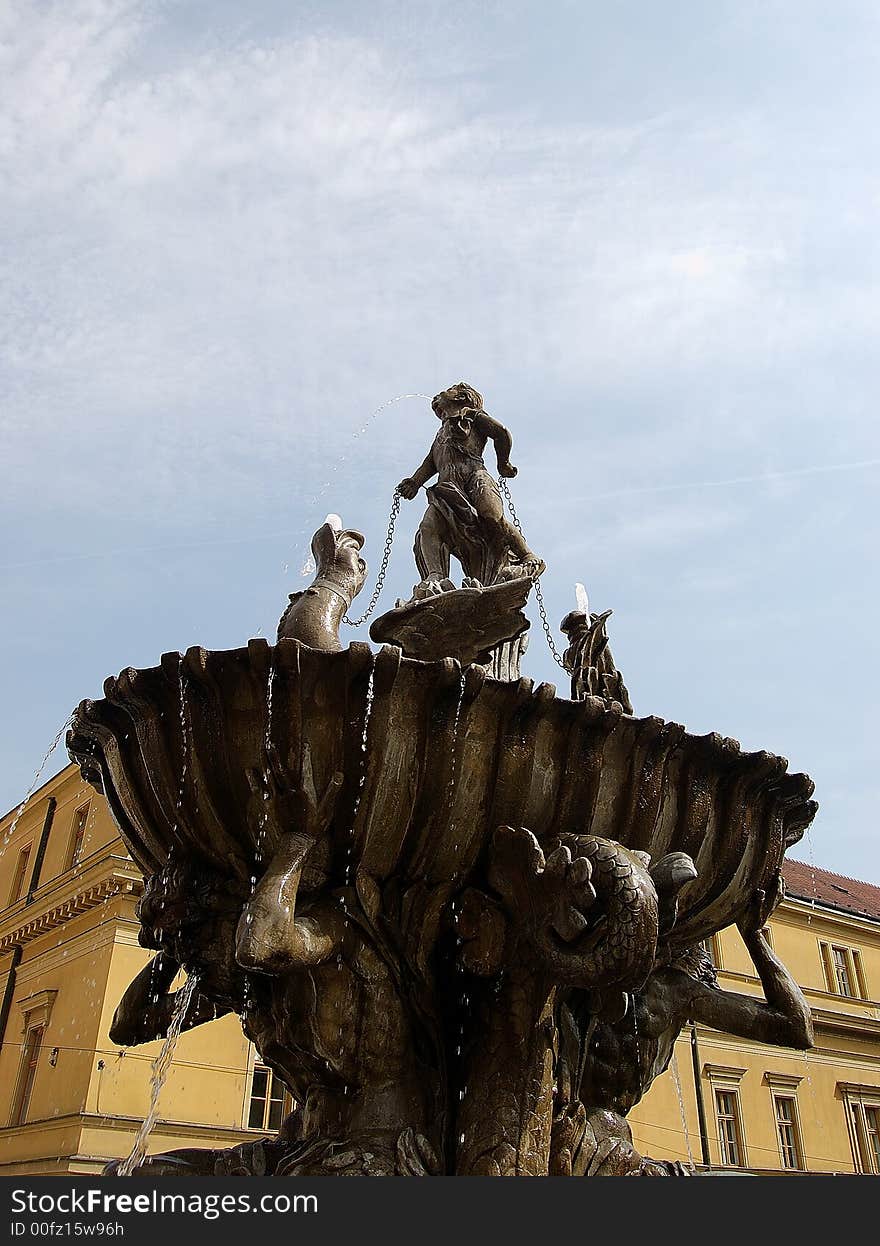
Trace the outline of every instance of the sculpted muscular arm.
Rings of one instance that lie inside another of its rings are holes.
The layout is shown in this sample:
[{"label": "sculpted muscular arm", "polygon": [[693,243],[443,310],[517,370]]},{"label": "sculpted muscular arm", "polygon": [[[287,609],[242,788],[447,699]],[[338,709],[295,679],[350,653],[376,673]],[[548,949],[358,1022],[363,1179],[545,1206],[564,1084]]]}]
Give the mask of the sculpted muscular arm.
[{"label": "sculpted muscular arm", "polygon": [[236,960],[241,967],[272,975],[293,967],[319,964],[338,951],[341,935],[334,922],[297,910],[303,872],[310,854],[329,826],[344,776],[338,772],[333,775],[321,797],[316,791],[310,753],[305,751],[301,786],[290,786],[276,749],[267,748],[262,773],[250,771],[247,776],[252,789],[251,818],[259,834],[270,830],[278,846],[269,865],[241,913],[236,936]]},{"label": "sculpted muscular arm", "polygon": [[808,1003],[786,968],[772,951],[762,928],[784,894],[782,881],[779,877],[768,904],[765,894],[759,891],[738,924],[742,936],[759,976],[765,995],[765,1000],[732,992],[723,992],[692,981],[685,989],[690,994],[689,1013],[691,1019],[738,1036],[776,1045],[807,1049],[813,1045],[813,1027]]},{"label": "sculpted muscular arm", "polygon": [[510,462],[510,454],[512,447],[512,438],[508,429],[483,411],[476,414],[475,425],[479,432],[494,443],[499,474],[504,477],[511,478],[517,476],[517,470]]},{"label": "sculpted muscular arm", "polygon": [[406,500],[412,500],[417,494],[419,489],[439,471],[434,460],[433,447],[424,460],[411,477],[404,478],[397,486],[397,490]]}]

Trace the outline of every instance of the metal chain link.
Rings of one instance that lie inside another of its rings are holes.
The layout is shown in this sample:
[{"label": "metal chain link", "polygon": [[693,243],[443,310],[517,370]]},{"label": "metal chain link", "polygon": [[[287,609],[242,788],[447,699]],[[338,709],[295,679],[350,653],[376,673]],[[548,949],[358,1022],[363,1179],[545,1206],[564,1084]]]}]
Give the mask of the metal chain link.
[{"label": "metal chain link", "polygon": [[401,505],[402,497],[399,492],[395,491],[390,512],[386,538],[383,555],[374,589],[365,612],[361,617],[355,620],[350,619],[347,614],[343,617],[343,621],[353,627],[360,627],[369,619],[377,604],[382,591],[392,548],[395,526]]},{"label": "metal chain link", "polygon": [[[564,662],[555,644],[544,601],[539,578],[534,581],[534,589],[542,626],[553,660],[565,671]],[[508,506],[513,524],[520,535],[525,540],[524,533],[515,509],[509,487],[505,478],[499,476],[498,481],[499,486]]]}]

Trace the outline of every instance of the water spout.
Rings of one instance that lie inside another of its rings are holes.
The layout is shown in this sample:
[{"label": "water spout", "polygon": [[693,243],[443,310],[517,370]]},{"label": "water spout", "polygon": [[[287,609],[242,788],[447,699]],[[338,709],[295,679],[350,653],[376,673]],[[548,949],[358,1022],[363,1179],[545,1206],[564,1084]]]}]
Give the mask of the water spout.
[{"label": "water spout", "polygon": [[143,1163],[150,1134],[157,1120],[160,1095],[172,1063],[177,1043],[187,1014],[194,999],[198,983],[198,975],[191,974],[176,995],[174,1010],[163,1045],[151,1069],[151,1095],[149,1109],[138,1131],[130,1154],[119,1166],[117,1172],[119,1176],[130,1176]]}]

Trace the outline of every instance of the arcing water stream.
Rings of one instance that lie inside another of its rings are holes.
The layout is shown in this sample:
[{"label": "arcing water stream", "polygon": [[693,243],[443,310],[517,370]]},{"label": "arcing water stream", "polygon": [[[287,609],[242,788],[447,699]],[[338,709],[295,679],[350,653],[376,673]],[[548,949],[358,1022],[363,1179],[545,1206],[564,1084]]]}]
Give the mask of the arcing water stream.
[{"label": "arcing water stream", "polygon": [[187,1014],[196,994],[198,983],[198,974],[191,974],[176,994],[174,1009],[165,1040],[151,1070],[151,1096],[148,1112],[138,1131],[130,1154],[119,1166],[117,1172],[119,1176],[130,1176],[139,1168],[145,1158],[150,1134],[157,1120],[160,1096],[174,1057],[175,1049]]}]

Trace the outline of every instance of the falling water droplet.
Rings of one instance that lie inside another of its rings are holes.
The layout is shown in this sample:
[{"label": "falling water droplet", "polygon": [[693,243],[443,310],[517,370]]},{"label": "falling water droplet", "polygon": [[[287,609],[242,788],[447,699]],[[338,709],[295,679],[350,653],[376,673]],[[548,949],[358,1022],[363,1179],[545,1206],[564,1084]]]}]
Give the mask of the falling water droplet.
[{"label": "falling water droplet", "polygon": [[692,1171],[694,1170],[694,1160],[684,1103],[677,1059],[677,1054],[673,1052],[670,1066],[674,1083],[676,1090],[689,1165]]},{"label": "falling water droplet", "polygon": [[44,770],[64,734],[73,721],[74,715],[70,715],[65,721],[57,733],[42,760],[27,792],[4,835],[0,856],[8,844],[38,784]]}]

